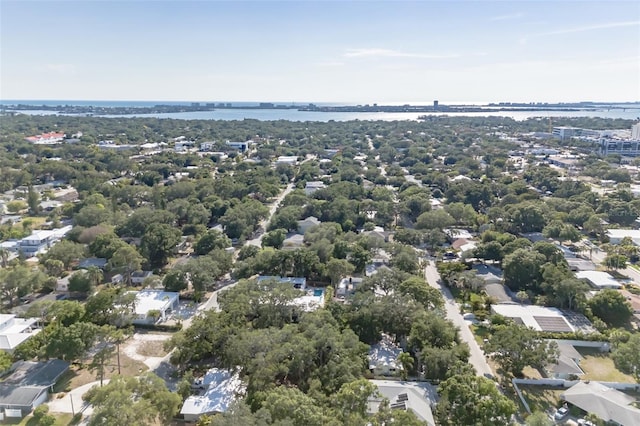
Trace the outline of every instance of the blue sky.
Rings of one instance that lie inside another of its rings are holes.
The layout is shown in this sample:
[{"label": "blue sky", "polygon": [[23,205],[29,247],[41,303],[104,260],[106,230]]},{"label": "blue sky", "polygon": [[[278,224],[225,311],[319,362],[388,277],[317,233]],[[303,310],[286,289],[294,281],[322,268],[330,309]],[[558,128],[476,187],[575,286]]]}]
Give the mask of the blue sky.
[{"label": "blue sky", "polygon": [[532,101],[549,102],[586,100],[640,101],[640,1],[531,1],[411,1],[232,1],[54,1],[0,0],[0,99],[148,100],[420,103],[438,99],[442,102]]}]

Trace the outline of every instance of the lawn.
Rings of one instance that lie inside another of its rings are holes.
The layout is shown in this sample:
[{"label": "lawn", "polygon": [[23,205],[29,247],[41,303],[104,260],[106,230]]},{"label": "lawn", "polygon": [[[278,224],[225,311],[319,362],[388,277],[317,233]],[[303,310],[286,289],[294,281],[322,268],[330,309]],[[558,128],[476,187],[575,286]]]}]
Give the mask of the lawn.
[{"label": "lawn", "polygon": [[[15,425],[22,426],[37,426],[37,421],[30,415],[21,419],[5,419],[3,424]],[[56,418],[56,422],[53,426],[67,426],[73,423],[72,422],[73,416],[69,413],[57,413],[53,414]]]},{"label": "lawn", "polygon": [[583,380],[593,380],[609,382],[636,383],[635,382],[634,378],[619,371],[615,366],[613,361],[609,356],[609,354],[600,352],[596,349],[586,348],[576,348],[580,354],[584,357],[580,362],[580,367],[586,374],[580,378]]},{"label": "lawn", "polygon": [[539,411],[545,412],[554,410],[555,408],[560,406],[561,399],[560,396],[565,390],[561,388],[555,388],[540,386],[525,386],[523,385],[519,387],[532,412]]}]

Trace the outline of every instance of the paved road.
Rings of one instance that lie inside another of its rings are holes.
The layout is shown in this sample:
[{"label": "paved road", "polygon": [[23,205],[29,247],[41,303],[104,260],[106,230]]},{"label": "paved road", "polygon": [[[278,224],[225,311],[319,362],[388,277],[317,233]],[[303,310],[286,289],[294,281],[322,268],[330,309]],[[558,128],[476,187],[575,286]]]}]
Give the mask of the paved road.
[{"label": "paved road", "polygon": [[472,364],[479,376],[494,374],[487,362],[483,352],[480,348],[467,324],[460,313],[460,308],[453,297],[449,289],[443,285],[439,274],[433,261],[430,261],[425,269],[425,278],[431,286],[441,291],[445,299],[446,318],[452,321],[460,330],[460,336],[463,341],[467,343],[470,349],[470,354],[469,363]]},{"label": "paved road", "polygon": [[[253,239],[245,241],[245,245],[253,245],[261,248],[262,240],[266,232],[266,228],[272,218],[278,209],[281,203],[288,194],[293,191],[295,187],[293,183],[290,183],[271,204],[269,209],[269,213],[268,217],[259,223],[260,235]],[[238,250],[236,253],[240,252]]]}]

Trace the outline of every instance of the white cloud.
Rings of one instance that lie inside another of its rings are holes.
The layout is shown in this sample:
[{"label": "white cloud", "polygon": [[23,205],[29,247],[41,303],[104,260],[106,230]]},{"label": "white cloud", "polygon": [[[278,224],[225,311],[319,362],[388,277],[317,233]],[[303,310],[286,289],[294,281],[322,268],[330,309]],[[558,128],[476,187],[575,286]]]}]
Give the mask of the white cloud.
[{"label": "white cloud", "polygon": [[461,55],[455,54],[450,54],[440,55],[406,52],[397,50],[376,48],[360,48],[356,49],[347,49],[345,53],[342,56],[346,58],[405,58],[428,59],[447,59],[456,58]]},{"label": "white cloud", "polygon": [[497,16],[490,18],[490,21],[497,21],[512,20],[521,18],[525,15],[524,14],[520,12],[516,13]]},{"label": "white cloud", "polygon": [[557,35],[575,33],[583,32],[606,29],[625,27],[635,26],[640,28],[640,21],[625,21],[621,22],[612,22],[600,24],[593,25],[568,28],[535,34],[532,36],[542,36]]}]

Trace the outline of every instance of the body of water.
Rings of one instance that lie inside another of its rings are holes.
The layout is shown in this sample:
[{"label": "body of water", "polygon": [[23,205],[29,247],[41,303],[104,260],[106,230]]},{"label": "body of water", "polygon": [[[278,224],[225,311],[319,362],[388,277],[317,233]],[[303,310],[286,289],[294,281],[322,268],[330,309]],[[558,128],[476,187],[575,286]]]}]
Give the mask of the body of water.
[{"label": "body of water", "polygon": [[[447,116],[484,117],[490,116],[499,117],[507,117],[520,121],[535,117],[596,117],[605,118],[640,119],[640,104],[627,104],[612,108],[605,107],[575,111],[540,110],[532,111],[500,111],[495,108],[488,108],[483,112],[437,113],[397,113],[375,112],[333,112],[299,111],[295,109],[266,109],[246,108],[218,109],[211,111],[119,115],[95,115],[101,117],[110,117],[121,118],[138,117],[161,118],[193,120],[236,120],[253,119],[263,121],[274,121],[281,120],[301,122],[310,121],[317,121],[321,122],[362,120],[373,121],[378,120],[389,121],[416,120],[421,116]],[[13,105],[18,104],[55,106],[64,105],[107,107],[151,107],[159,104],[170,105],[190,105],[190,102],[136,101],[70,101],[66,100],[38,101],[2,100],[0,105]],[[59,113],[48,110],[25,110],[17,112],[30,115],[54,115]],[[257,106],[256,102],[231,102],[235,106]],[[301,102],[295,105],[306,105]]]}]

